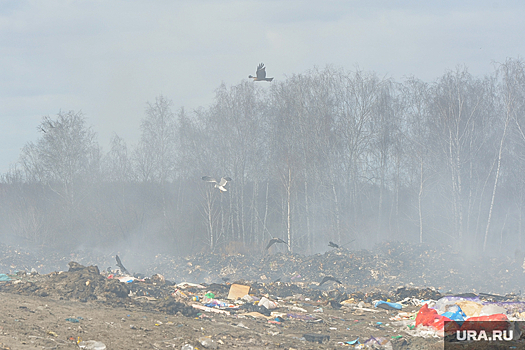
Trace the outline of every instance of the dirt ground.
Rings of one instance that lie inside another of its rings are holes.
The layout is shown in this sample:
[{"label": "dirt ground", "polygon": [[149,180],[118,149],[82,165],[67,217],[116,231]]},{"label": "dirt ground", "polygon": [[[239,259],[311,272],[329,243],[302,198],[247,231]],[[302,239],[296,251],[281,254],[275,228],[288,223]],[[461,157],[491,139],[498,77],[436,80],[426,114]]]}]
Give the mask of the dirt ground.
[{"label": "dirt ground", "polygon": [[[412,337],[398,326],[391,325],[390,317],[397,313],[384,310],[362,311],[346,308],[337,310],[324,306],[323,313],[313,312],[318,306],[302,305],[310,316],[315,314],[316,322],[286,318],[280,325],[269,323],[266,319],[241,316],[230,316],[208,313],[193,317],[178,315],[170,315],[157,311],[143,311],[134,303],[124,303],[119,306],[110,306],[105,303],[96,301],[84,302],[69,300],[59,300],[49,297],[25,296],[0,292],[0,349],[78,349],[77,340],[96,340],[105,344],[108,349],[180,349],[186,343],[200,349],[206,348],[200,342],[207,338],[214,341],[208,348],[213,348],[214,344],[220,349],[333,349],[354,348],[350,346],[339,345],[338,342],[352,341],[358,338],[363,342],[372,336],[390,339],[395,336],[402,335],[401,339],[393,341],[393,349],[440,349],[444,346],[440,339]],[[302,339],[304,334],[312,334],[330,335],[330,339],[322,344],[310,342]],[[409,307],[408,312],[416,310]],[[75,324],[72,320],[79,320]]]}]

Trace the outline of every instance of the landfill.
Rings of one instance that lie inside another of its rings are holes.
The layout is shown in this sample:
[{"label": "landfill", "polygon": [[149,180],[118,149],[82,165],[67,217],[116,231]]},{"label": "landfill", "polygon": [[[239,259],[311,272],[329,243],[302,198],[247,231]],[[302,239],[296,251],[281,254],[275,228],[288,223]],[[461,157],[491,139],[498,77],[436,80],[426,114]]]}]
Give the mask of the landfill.
[{"label": "landfill", "polygon": [[469,260],[459,253],[426,246],[388,242],[371,250],[329,249],[326,253],[307,256],[289,253],[254,255],[227,255],[207,253],[177,258],[159,254],[140,272],[134,271],[138,260],[126,259],[126,251],[110,256],[76,253],[65,256],[48,254],[44,260],[36,254],[0,244],[3,254],[0,260],[0,349],[48,348],[121,349],[228,349],[232,348],[247,349],[439,349],[448,341],[457,346],[462,340],[462,332],[490,322],[490,330],[505,332],[512,328],[514,346],[525,346],[524,331],[512,322],[525,320],[525,301],[521,295],[524,273],[520,262],[503,258]]}]

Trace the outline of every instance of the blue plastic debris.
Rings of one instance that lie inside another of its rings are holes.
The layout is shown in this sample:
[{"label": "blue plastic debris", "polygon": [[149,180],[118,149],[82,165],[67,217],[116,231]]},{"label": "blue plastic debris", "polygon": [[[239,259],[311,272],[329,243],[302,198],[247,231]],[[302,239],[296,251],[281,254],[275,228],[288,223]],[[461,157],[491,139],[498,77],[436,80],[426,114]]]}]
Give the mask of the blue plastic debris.
[{"label": "blue plastic debris", "polygon": [[460,327],[463,323],[467,317],[458,305],[455,305],[453,309],[450,311],[445,312],[441,315],[450,319],[451,320],[456,321]]},{"label": "blue plastic debris", "polygon": [[378,301],[374,304],[376,308],[380,308],[388,310],[400,310],[402,309],[402,305],[401,304],[383,301]]},{"label": "blue plastic debris", "polygon": [[347,344],[352,345],[356,345],[360,344],[359,340],[359,336],[358,338],[352,341],[350,341],[344,342]]}]

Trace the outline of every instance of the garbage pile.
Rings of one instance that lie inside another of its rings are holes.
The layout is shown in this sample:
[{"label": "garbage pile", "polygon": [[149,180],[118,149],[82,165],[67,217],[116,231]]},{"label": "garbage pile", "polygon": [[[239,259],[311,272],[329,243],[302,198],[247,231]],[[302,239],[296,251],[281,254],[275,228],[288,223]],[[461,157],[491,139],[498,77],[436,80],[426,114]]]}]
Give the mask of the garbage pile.
[{"label": "garbage pile", "polygon": [[69,262],[69,272],[56,272],[41,276],[35,272],[28,274],[24,271],[19,271],[16,275],[4,277],[4,283],[0,284],[0,291],[25,295],[34,295],[43,297],[50,296],[56,297],[60,299],[77,300],[85,302],[95,300],[112,300],[120,298],[126,298],[129,292],[129,288],[118,280],[108,279],[101,275],[97,266],[90,266],[86,267],[74,262]]},{"label": "garbage pile", "polygon": [[162,270],[169,279],[196,282],[220,282],[222,277],[231,280],[243,279],[268,283],[276,281],[291,282],[301,286],[315,287],[326,276],[335,276],[342,282],[342,286],[348,291],[365,289],[376,286],[392,286],[409,285],[415,287],[433,287],[441,291],[459,293],[467,290],[500,293],[518,292],[525,281],[525,276],[521,262],[506,258],[468,258],[448,247],[432,247],[422,244],[411,244],[396,242],[387,242],[377,246],[374,251],[364,250],[333,249],[323,254],[306,256],[298,254],[282,253],[262,256],[234,255],[224,256],[220,254],[206,253],[176,259],[163,255],[156,256],[155,263],[145,271],[152,274]]},{"label": "garbage pile", "polygon": [[42,297],[51,297],[61,300],[77,300],[83,302],[93,301],[102,302],[114,306],[134,305],[149,311],[153,310],[171,314],[181,313],[186,316],[192,316],[196,314],[190,307],[170,297],[174,291],[171,283],[164,280],[161,284],[155,277],[140,280],[130,276],[116,275],[100,272],[97,266],[90,266],[86,267],[75,262],[70,262],[68,272],[55,272],[41,276],[35,272],[28,274],[23,270],[14,275],[0,274],[0,292],[13,293],[23,295],[32,295]]},{"label": "garbage pile", "polygon": [[[292,283],[297,286],[310,288],[329,289],[333,287],[332,282],[319,285],[324,277],[331,276],[342,284],[337,287],[349,293],[380,286],[394,287],[402,285],[421,288],[432,287],[443,292],[483,291],[502,294],[511,292],[518,293],[525,282],[525,276],[522,266],[523,261],[511,258],[491,258],[485,257],[469,258],[450,247],[394,242],[385,242],[370,250],[351,250],[344,248],[331,248],[327,246],[328,252],[308,256],[292,253],[236,255],[225,255],[209,252],[186,257],[178,257],[162,254],[151,257],[133,251],[133,261],[125,249],[118,254],[127,261],[128,267],[133,274],[140,272],[145,275],[163,274],[168,280],[198,283],[205,282],[209,284],[240,280],[255,281],[264,284],[275,282]],[[95,265],[106,268],[115,266],[115,255],[84,251],[77,251],[66,254],[42,251],[26,252],[0,243],[0,273],[11,273],[35,270],[42,274],[65,269],[69,261],[76,261],[84,266]]]},{"label": "garbage pile", "polygon": [[[17,274],[0,274],[0,292],[14,293],[41,297],[103,303],[110,306],[147,311],[170,315],[182,315],[192,320],[211,321],[235,328],[237,333],[255,327],[257,333],[263,332],[273,337],[283,336],[289,343],[304,349],[314,348],[318,344],[349,347],[356,349],[424,349],[421,340],[461,342],[461,333],[453,333],[479,326],[471,322],[492,321],[492,326],[507,330],[512,325],[511,321],[525,320],[525,302],[521,301],[520,296],[512,294],[472,293],[445,295],[432,288],[370,286],[356,290],[340,285],[337,278],[328,279],[321,287],[314,282],[289,281],[262,282],[242,279],[216,283],[173,281],[158,273],[145,277],[137,277],[121,272],[127,268],[117,259],[122,270],[99,270],[97,266],[84,266],[76,262],[70,262],[68,271],[40,275],[35,271],[27,273],[20,270]],[[199,337],[198,346],[215,348],[225,338]],[[520,345],[525,345],[521,338],[522,330],[513,327],[515,336],[513,340]]]}]

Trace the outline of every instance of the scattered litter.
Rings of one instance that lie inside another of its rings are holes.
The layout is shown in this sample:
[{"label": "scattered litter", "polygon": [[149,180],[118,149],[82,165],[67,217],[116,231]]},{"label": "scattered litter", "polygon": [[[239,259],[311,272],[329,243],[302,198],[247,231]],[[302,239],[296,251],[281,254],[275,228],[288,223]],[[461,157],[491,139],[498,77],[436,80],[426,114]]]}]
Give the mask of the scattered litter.
[{"label": "scattered litter", "polygon": [[385,301],[379,300],[381,301],[377,301],[374,306],[377,308],[385,309],[388,310],[400,310],[402,309],[402,305],[398,303],[387,302]]},{"label": "scattered litter", "polygon": [[65,320],[69,322],[75,323],[79,323],[80,321],[79,319],[75,318],[66,318]]},{"label": "scattered litter", "polygon": [[278,303],[271,301],[265,297],[264,297],[259,301],[258,305],[266,307],[268,309],[274,309],[278,307],[279,305]]},{"label": "scattered litter", "polygon": [[81,349],[90,350],[106,350],[106,346],[104,343],[97,341],[91,340],[87,340],[89,341],[82,341],[78,343],[78,347]]},{"label": "scattered litter", "polygon": [[[372,287],[370,280],[378,281],[405,273],[418,265],[403,253],[412,249],[394,245],[393,251],[402,252],[404,261],[411,262],[400,271],[394,270],[397,255],[389,251],[384,251],[388,264],[381,265],[372,257],[362,252],[341,249],[312,257],[278,253],[266,256],[265,263],[242,271],[235,266],[243,266],[243,259],[254,258],[241,255],[222,257],[213,255],[192,257],[185,269],[193,282],[212,276],[201,284],[185,282],[176,285],[156,272],[151,278],[123,276],[116,270],[100,272],[96,266],[84,266],[71,261],[69,271],[40,276],[35,271],[33,276],[21,271],[16,275],[0,274],[0,291],[25,295],[60,297],[66,300],[97,301],[134,308],[129,310],[153,311],[174,315],[180,313],[193,318],[189,322],[202,322],[202,327],[195,327],[200,337],[215,325],[229,324],[236,318],[245,320],[232,326],[251,330],[250,332],[230,331],[233,333],[281,335],[294,339],[320,343],[326,342],[330,337],[315,332],[328,332],[337,343],[355,349],[366,346],[397,349],[396,341],[406,345],[404,338],[417,337],[426,338],[444,336],[444,322],[450,320],[459,327],[470,321],[501,321],[525,319],[525,302],[520,301],[521,295],[476,294],[470,293],[443,296],[436,290],[430,288],[400,287],[387,289],[382,286]],[[194,344],[186,344],[181,340],[179,344],[152,343],[156,348],[182,346],[186,350],[194,347],[216,349],[222,341],[227,349],[230,334],[226,333],[221,341],[207,337],[185,340]],[[139,330],[158,331],[171,323],[160,317],[152,316],[147,327],[154,329],[141,328],[135,318],[124,319],[136,324],[128,326],[138,338]],[[316,288],[319,277],[331,275],[341,276],[342,285],[327,284],[322,288]],[[70,339],[70,334],[63,334],[51,332],[44,338],[57,342],[62,339]],[[44,308],[34,306],[35,311],[21,305],[24,314],[46,312]],[[366,342],[355,338],[364,328],[370,330]],[[120,323],[120,315],[117,322],[106,322],[107,327],[120,327],[127,329],[126,323]],[[310,332],[302,337],[293,332],[298,325]],[[221,276],[229,276],[234,284],[221,283]],[[80,323],[81,317],[67,317],[66,322]],[[354,270],[342,262],[355,260]],[[15,322],[27,323],[26,319],[17,315]],[[214,269],[215,264],[223,267],[216,273],[208,268]],[[414,281],[423,284],[421,278],[414,275]],[[345,312],[336,313],[341,306]],[[252,272],[258,279],[250,279]],[[69,325],[71,330],[81,327]],[[260,281],[260,276],[265,276],[264,283]],[[224,265],[222,261],[230,261],[229,265]],[[279,336],[274,341],[281,341]]]},{"label": "scattered litter", "polygon": [[288,306],[288,309],[292,311],[307,312],[307,310],[303,308],[295,306],[291,305],[293,306]]},{"label": "scattered litter", "polygon": [[229,311],[221,310],[216,308],[203,306],[203,305],[196,304],[192,304],[191,306],[196,309],[198,309],[207,312],[222,314],[230,315],[230,313]]},{"label": "scattered litter", "polygon": [[208,337],[203,337],[198,340],[204,348],[211,349],[217,349],[218,347],[217,343],[212,339]]},{"label": "scattered litter", "polygon": [[308,315],[304,314],[290,313],[289,313],[286,315],[290,318],[302,320],[314,320],[315,318],[315,317]]},{"label": "scattered litter", "polygon": [[249,327],[245,326],[241,321],[239,324],[235,325],[235,326],[240,328],[249,329]]}]

